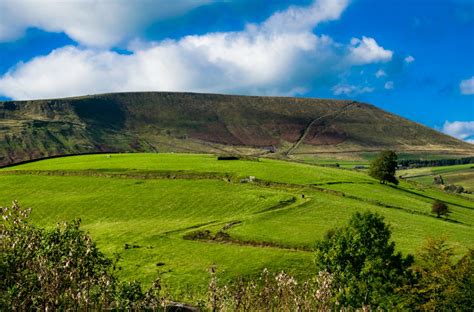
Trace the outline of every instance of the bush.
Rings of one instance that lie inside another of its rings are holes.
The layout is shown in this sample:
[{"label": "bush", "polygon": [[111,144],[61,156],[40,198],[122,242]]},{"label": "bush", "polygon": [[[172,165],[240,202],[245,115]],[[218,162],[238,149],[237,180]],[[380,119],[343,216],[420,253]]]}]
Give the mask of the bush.
[{"label": "bush", "polygon": [[292,276],[284,272],[273,274],[265,269],[259,278],[248,280],[241,279],[231,284],[220,286],[217,277],[215,267],[210,267],[211,279],[208,290],[208,298],[206,304],[207,308],[212,311],[328,311],[332,310],[333,305],[330,301],[332,292],[332,276],[327,272],[321,272],[314,278],[303,282],[299,282]]},{"label": "bush", "polygon": [[389,228],[383,221],[383,217],[371,212],[353,214],[348,226],[334,230],[321,241],[316,244],[316,263],[318,271],[326,271],[332,274],[334,286],[333,301],[341,305],[339,309],[347,307],[380,307],[386,309],[395,309],[402,299],[395,291],[402,286],[412,278],[411,271],[409,267],[413,262],[413,256],[403,258],[400,253],[395,253],[395,244],[390,241],[391,232]]},{"label": "bush", "polygon": [[208,230],[198,230],[189,233],[183,236],[184,239],[189,240],[210,240],[213,238],[212,233]]},{"label": "bush", "polygon": [[432,213],[438,214],[437,215],[438,219],[439,218],[443,215],[448,215],[450,212],[447,205],[446,204],[442,202],[437,200],[438,201],[433,202],[432,207]]},{"label": "bush", "polygon": [[445,185],[443,188],[443,190],[449,193],[459,194],[464,192],[464,188],[461,186],[456,185],[452,184],[448,184],[450,185]]}]

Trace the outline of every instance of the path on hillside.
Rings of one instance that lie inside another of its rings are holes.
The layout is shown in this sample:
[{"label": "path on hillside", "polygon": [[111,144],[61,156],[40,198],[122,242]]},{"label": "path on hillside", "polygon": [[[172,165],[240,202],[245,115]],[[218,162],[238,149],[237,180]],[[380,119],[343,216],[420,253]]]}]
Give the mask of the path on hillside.
[{"label": "path on hillside", "polygon": [[300,144],[304,141],[306,137],[309,133],[313,125],[319,121],[327,117],[331,117],[331,116],[335,119],[339,115],[345,111],[350,107],[357,103],[356,101],[352,101],[340,109],[334,112],[329,113],[322,116],[320,116],[312,120],[309,124],[305,129],[303,133],[297,141],[286,151],[285,156],[289,156],[293,151],[297,149]]}]

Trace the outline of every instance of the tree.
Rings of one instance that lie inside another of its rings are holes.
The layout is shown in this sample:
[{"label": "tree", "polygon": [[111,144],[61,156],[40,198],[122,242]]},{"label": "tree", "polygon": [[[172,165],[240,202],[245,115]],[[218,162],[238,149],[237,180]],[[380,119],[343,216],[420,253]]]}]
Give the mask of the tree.
[{"label": "tree", "polygon": [[369,306],[373,308],[378,307],[389,310],[399,308],[398,304],[402,301],[396,290],[401,287],[412,278],[411,271],[409,267],[413,262],[413,256],[402,257],[401,253],[395,253],[395,244],[390,241],[391,232],[381,216],[370,212],[354,214],[349,222],[348,226],[334,230],[326,236],[324,240],[317,242],[316,247],[316,264],[319,271],[326,271],[333,275],[333,280],[335,292],[333,295],[334,301],[342,306],[336,307],[337,310],[346,307],[356,308]]},{"label": "tree", "polygon": [[397,160],[397,156],[395,152],[391,151],[383,151],[371,162],[369,170],[369,175],[377,179],[384,184],[388,182],[398,185],[398,181],[395,176],[397,165],[398,165]]},{"label": "tree", "polygon": [[422,247],[417,257],[417,263],[413,268],[417,276],[416,282],[403,288],[403,290],[409,298],[409,304],[422,311],[474,311],[474,250],[470,250],[467,254],[456,263],[454,260],[454,254],[453,249],[448,246],[444,238],[435,239],[429,238]]},{"label": "tree", "polygon": [[432,205],[432,213],[436,213],[438,218],[439,218],[443,215],[448,215],[450,212],[447,205],[443,202],[436,200]]}]

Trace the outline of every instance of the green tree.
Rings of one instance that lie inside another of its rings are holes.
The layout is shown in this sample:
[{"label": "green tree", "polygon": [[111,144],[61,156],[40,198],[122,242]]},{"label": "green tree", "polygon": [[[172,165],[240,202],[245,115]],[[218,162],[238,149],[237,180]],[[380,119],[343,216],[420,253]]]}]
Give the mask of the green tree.
[{"label": "green tree", "polygon": [[333,274],[333,287],[336,291],[333,295],[334,301],[340,305],[337,309],[344,307],[360,307],[369,306],[373,308],[380,307],[387,309],[398,308],[402,298],[395,292],[413,277],[409,268],[413,261],[413,256],[402,257],[401,253],[395,253],[395,244],[390,241],[391,232],[381,216],[370,212],[354,214],[349,222],[348,226],[335,230],[327,235],[324,240],[317,242],[316,247],[316,264],[319,271],[326,271]]},{"label": "green tree", "polygon": [[447,244],[445,238],[434,239],[430,238],[426,242],[417,256],[417,263],[413,268],[417,276],[416,282],[405,287],[404,290],[410,298],[410,305],[421,311],[474,311],[474,251],[470,250],[461,260],[455,263],[453,250]]},{"label": "green tree", "polygon": [[380,183],[384,184],[388,182],[398,185],[398,181],[395,176],[398,163],[397,162],[397,156],[395,152],[391,151],[383,151],[371,162],[369,170],[369,175],[380,181]]},{"label": "green tree", "polygon": [[432,205],[432,213],[438,214],[437,215],[438,219],[439,218],[443,215],[448,215],[450,212],[447,205],[445,203],[438,200],[436,200]]}]

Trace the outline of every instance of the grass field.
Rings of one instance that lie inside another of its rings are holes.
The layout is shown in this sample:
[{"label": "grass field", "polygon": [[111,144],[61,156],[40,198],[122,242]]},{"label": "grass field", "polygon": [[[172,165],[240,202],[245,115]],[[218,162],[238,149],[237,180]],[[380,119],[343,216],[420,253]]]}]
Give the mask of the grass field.
[{"label": "grass field", "polygon": [[[216,263],[223,279],[254,275],[264,269],[289,271],[298,276],[307,277],[315,274],[311,249],[315,241],[322,238],[328,229],[345,224],[353,212],[369,210],[382,214],[391,225],[397,248],[404,253],[415,253],[426,237],[445,235],[459,256],[474,245],[474,201],[468,198],[446,194],[436,189],[411,182],[401,182],[399,186],[381,185],[363,172],[266,159],[250,160],[219,161],[213,155],[171,154],[113,154],[66,157],[41,161],[0,169],[0,205],[7,205],[16,198],[23,206],[33,207],[33,223],[50,228],[60,221],[81,218],[84,230],[89,231],[102,250],[111,256],[116,252],[121,255],[122,277],[129,279],[139,279],[149,284],[160,273],[176,299],[185,299],[191,292],[198,296],[206,291],[209,267]],[[222,242],[182,239],[185,235],[197,230],[224,231],[233,239]],[[436,199],[446,201],[453,212],[448,219],[439,219],[430,214],[431,204]],[[254,182],[240,183],[250,176],[257,178]]]},{"label": "grass field", "polygon": [[427,167],[403,170],[399,170],[399,174],[410,180],[428,185],[432,185],[434,176],[442,175],[445,184],[450,184],[461,185],[468,191],[474,192],[474,164],[466,164],[464,165],[443,166],[435,167]]}]

